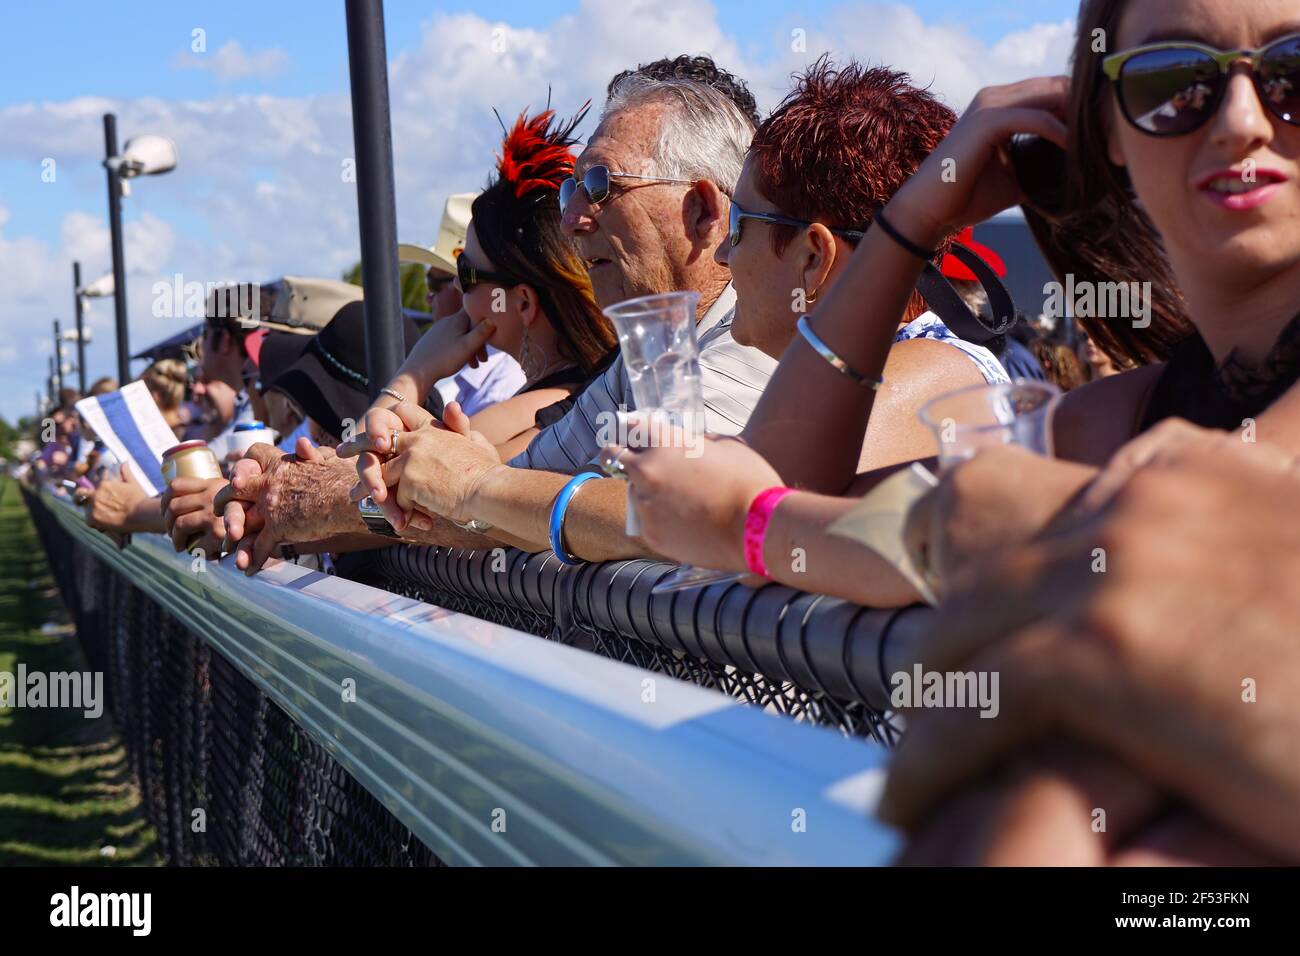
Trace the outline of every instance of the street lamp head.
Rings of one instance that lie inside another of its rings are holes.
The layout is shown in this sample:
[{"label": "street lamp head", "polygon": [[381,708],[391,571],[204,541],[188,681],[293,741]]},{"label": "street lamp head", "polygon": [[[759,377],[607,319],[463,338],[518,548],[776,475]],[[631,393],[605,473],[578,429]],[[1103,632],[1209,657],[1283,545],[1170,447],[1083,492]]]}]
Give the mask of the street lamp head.
[{"label": "street lamp head", "polygon": [[115,291],[114,273],[109,272],[81,288],[80,294],[88,298],[108,297],[113,295]]},{"label": "street lamp head", "polygon": [[166,173],[175,168],[177,160],[177,152],[175,144],[167,137],[148,134],[135,137],[126,142],[118,169],[118,174],[123,178],[131,178],[141,175],[154,175]]}]

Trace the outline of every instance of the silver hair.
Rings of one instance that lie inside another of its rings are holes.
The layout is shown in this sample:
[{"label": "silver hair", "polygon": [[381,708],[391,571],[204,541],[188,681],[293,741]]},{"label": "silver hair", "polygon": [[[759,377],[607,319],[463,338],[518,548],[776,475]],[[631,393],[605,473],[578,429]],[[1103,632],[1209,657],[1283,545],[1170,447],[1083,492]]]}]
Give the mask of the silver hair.
[{"label": "silver hair", "polygon": [[620,79],[611,90],[601,114],[602,123],[611,113],[642,105],[661,102],[669,106],[662,118],[654,155],[648,158],[649,167],[641,174],[675,179],[710,180],[729,196],[734,190],[755,131],[752,121],[724,94],[706,85],[685,78],[655,79],[635,72]]}]

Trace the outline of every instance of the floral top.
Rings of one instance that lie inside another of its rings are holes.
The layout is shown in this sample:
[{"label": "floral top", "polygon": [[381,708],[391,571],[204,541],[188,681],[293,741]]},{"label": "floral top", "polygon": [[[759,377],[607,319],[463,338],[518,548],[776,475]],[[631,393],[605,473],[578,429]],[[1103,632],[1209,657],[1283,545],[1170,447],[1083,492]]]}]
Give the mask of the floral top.
[{"label": "floral top", "polygon": [[900,328],[895,337],[895,343],[915,339],[928,339],[945,342],[960,350],[975,363],[987,384],[1010,383],[1010,377],[1001,363],[989,349],[959,338],[949,329],[939,316],[932,312],[925,312],[910,323]]}]

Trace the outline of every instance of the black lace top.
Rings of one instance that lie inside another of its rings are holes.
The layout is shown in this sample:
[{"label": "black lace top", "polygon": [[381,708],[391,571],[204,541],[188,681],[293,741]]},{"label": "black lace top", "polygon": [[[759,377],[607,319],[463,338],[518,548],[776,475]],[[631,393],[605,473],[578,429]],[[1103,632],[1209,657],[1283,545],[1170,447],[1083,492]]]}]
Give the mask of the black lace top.
[{"label": "black lace top", "polygon": [[1255,418],[1300,380],[1300,315],[1297,315],[1285,328],[1264,360],[1257,365],[1246,364],[1233,353],[1218,367],[1201,335],[1195,333],[1176,347],[1150,394],[1141,425],[1143,432],[1165,418],[1181,417],[1203,427],[1230,430],[1241,427],[1244,419]]}]

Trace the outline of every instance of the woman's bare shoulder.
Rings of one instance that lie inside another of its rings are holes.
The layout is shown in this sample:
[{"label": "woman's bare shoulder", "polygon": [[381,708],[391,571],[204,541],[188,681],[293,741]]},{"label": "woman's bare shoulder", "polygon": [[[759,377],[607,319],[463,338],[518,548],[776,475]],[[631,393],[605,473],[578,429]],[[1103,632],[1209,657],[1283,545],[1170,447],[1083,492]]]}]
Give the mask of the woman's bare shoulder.
[{"label": "woman's bare shoulder", "polygon": [[1055,413],[1054,431],[1056,457],[1100,466],[1108,461],[1115,451],[1134,436],[1149,395],[1164,368],[1164,363],[1155,363],[1094,381],[1071,391],[1063,397]]}]

